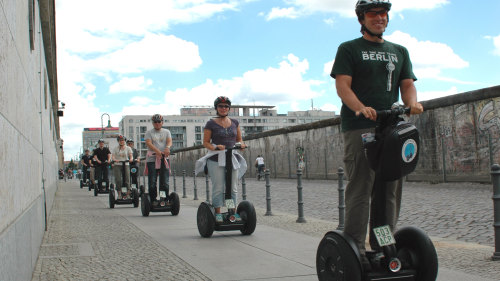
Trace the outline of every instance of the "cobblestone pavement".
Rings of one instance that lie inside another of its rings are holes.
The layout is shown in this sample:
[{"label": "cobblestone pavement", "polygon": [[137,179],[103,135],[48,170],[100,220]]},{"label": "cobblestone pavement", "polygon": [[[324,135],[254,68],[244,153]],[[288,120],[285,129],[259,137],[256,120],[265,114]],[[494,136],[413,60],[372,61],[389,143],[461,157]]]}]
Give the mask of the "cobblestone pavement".
[{"label": "cobblestone pavement", "polygon": [[[491,260],[494,250],[492,186],[488,184],[466,183],[448,183],[434,184],[418,182],[405,182],[399,226],[410,225],[415,225],[425,230],[434,242],[438,253],[440,266],[482,277],[500,280],[500,262]],[[271,191],[271,209],[274,216],[265,216],[266,208],[265,181],[246,178],[247,199],[253,203],[258,213],[258,223],[319,237],[338,226],[338,184],[336,180],[302,180],[305,223],[295,223],[298,217],[297,190],[297,179],[270,179]],[[197,193],[199,200],[193,200],[193,177],[186,180],[187,199],[183,199],[182,203],[196,205],[202,200],[206,199],[206,184],[204,178],[197,177]],[[177,185],[177,191],[182,195],[182,187]],[[239,198],[243,197],[239,185]]]},{"label": "cobblestone pavement", "polygon": [[33,280],[163,280],[209,280],[209,279],[140,230],[115,211],[104,205],[102,201],[89,197],[89,193],[77,187],[77,181],[69,181],[65,183],[61,181],[48,222],[48,229],[44,236],[36,266],[33,275]]},{"label": "cobblestone pavement", "polygon": [[[56,196],[37,264],[33,276],[34,280],[210,280],[201,273],[155,241],[116,212],[107,208],[101,200],[93,200],[89,193],[78,188],[76,180],[61,184]],[[427,231],[435,244],[438,253],[440,266],[494,280],[500,280],[500,262],[490,261],[493,253],[493,229],[492,190],[491,185],[468,183],[430,184],[408,182],[404,188],[400,225],[416,225]],[[338,224],[338,197],[337,182],[332,180],[303,180],[304,208],[306,223],[297,223],[297,182],[293,179],[271,179],[272,216],[266,216],[265,181],[246,179],[247,198],[255,205],[258,215],[258,223],[321,238],[328,231],[336,228]],[[177,178],[177,191],[181,198],[181,205],[198,206],[205,198],[205,178],[197,177],[198,200],[193,200],[193,178],[186,178],[187,198],[182,198],[182,180]]]},{"label": "cobblestone pavement", "polygon": [[[464,183],[446,183],[434,184],[419,182],[405,182],[403,189],[402,205],[399,226],[414,225],[423,229],[431,236],[454,239],[465,242],[473,242],[488,246],[494,246],[492,184]],[[304,211],[304,217],[338,222],[339,218],[338,203],[338,180],[306,180],[302,179]],[[297,179],[276,179],[270,178],[271,194],[271,209],[291,214],[298,214]],[[251,201],[256,207],[266,208],[266,183],[252,178],[246,178],[247,199]],[[205,191],[206,187],[205,178],[197,177],[198,196],[201,200],[206,198]],[[193,177],[186,179],[187,195],[193,196]],[[240,183],[239,192],[239,198],[243,197]],[[178,191],[182,194],[182,188],[178,187]],[[344,186],[348,183],[344,180]]]}]

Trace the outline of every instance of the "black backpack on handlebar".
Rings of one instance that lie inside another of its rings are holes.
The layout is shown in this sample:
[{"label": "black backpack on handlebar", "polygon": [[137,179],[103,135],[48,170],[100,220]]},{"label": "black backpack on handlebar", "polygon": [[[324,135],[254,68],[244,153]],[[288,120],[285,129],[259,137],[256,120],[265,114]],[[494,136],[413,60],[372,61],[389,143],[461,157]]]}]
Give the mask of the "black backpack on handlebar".
[{"label": "black backpack on handlebar", "polygon": [[382,115],[377,119],[377,124],[375,132],[375,140],[364,144],[366,155],[369,161],[371,168],[380,176],[383,181],[391,181],[399,179],[414,171],[418,162],[419,154],[419,134],[417,128],[412,124],[405,121],[400,115],[403,113],[402,109],[385,110],[386,114]]}]

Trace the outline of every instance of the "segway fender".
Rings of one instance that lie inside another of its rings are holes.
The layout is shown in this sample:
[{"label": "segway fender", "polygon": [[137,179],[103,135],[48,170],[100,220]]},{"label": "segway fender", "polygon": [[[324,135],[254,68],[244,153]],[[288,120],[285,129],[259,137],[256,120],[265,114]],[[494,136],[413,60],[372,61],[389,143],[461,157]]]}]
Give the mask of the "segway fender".
[{"label": "segway fender", "polygon": [[361,281],[363,274],[363,269],[361,265],[358,247],[352,238],[342,232],[334,230],[325,234],[318,247],[316,258],[316,267],[319,280],[354,281]]},{"label": "segway fender", "polygon": [[197,225],[199,232],[201,236],[206,238],[211,237],[215,229],[215,209],[207,202],[202,202],[198,208],[197,215]]}]

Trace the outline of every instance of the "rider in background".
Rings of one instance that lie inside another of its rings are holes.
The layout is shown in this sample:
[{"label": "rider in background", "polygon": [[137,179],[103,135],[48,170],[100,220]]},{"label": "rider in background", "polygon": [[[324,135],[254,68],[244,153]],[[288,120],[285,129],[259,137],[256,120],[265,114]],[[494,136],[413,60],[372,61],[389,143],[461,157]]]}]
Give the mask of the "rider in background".
[{"label": "rider in background", "polygon": [[[345,197],[346,204],[345,225],[344,231],[354,239],[360,251],[362,265],[366,268],[370,266],[365,254],[365,243],[373,185],[375,180],[375,173],[370,167],[364,152],[361,135],[367,133],[374,133],[377,115],[375,110],[383,110],[390,109],[393,103],[398,101],[400,91],[402,100],[406,106],[411,108],[411,114],[420,114],[423,110],[422,105],[417,102],[417,93],[414,84],[416,78],[412,70],[412,66],[408,52],[405,47],[384,40],[382,36],[387,26],[389,20],[388,13],[392,4],[387,0],[358,0],[355,10],[361,27],[362,37],[343,43],[339,46],[331,73],[331,77],[335,79],[337,94],[342,99],[341,118],[341,124],[344,140],[344,160],[348,182]],[[398,180],[391,182],[386,182],[386,218],[393,232],[398,218],[400,202],[400,182]],[[371,244],[372,249],[378,246]]]},{"label": "rider in background", "polygon": [[156,185],[158,174],[159,176],[159,191],[165,191],[168,199],[169,191],[169,171],[170,167],[168,158],[170,154],[170,148],[172,145],[172,140],[170,131],[168,129],[162,128],[163,122],[163,116],[159,114],[156,114],[152,116],[153,129],[146,132],[145,138],[145,142],[148,149],[146,157],[146,166],[148,177],[148,187],[150,199],[153,206],[158,206],[157,195],[157,189]]},{"label": "rider in background", "polygon": [[[123,170],[123,165],[129,166],[129,163],[133,161],[132,149],[126,145],[126,140],[121,134],[117,138],[119,145],[113,149],[112,155],[112,159],[114,163],[113,166],[113,171],[116,188],[118,192],[118,197],[122,197],[121,191],[121,187],[127,186],[127,196],[130,196],[130,168],[126,166]],[[122,175],[123,171],[125,171],[125,176]],[[125,182],[121,181],[125,180]]]},{"label": "rider in background", "polygon": [[259,154],[255,161],[255,165],[258,170],[258,177],[260,178],[262,174],[263,170],[265,167],[264,158],[260,155]]},{"label": "rider in background", "polygon": [[93,155],[94,160],[98,163],[95,169],[95,174],[97,177],[98,185],[99,189],[102,185],[102,182],[105,181],[106,183],[106,190],[109,190],[108,167],[108,166],[111,161],[111,153],[108,147],[104,147],[104,139],[99,139],[98,143],[98,147],[94,150]]},{"label": "rider in background", "polygon": [[89,149],[85,149],[85,154],[81,157],[81,161],[83,176],[82,181],[85,183],[87,179],[89,179],[90,170],[92,157],[89,153]]},{"label": "rider in background", "polygon": [[[208,158],[206,164],[212,183],[212,205],[214,206],[216,214],[216,222],[222,222],[221,208],[223,205],[223,193],[225,189],[225,166],[220,166],[219,157],[224,157],[223,151],[227,148],[232,148],[237,143],[241,143],[242,148],[246,147],[242,142],[241,129],[237,120],[229,118],[229,114],[231,103],[230,99],[224,96],[220,96],[215,99],[214,104],[217,116],[206,123],[204,130],[203,146],[211,151],[220,151],[223,153],[216,153]],[[231,188],[231,194],[235,207],[237,204],[237,196],[238,170],[233,169]],[[240,219],[238,214],[235,214],[237,220]]]}]

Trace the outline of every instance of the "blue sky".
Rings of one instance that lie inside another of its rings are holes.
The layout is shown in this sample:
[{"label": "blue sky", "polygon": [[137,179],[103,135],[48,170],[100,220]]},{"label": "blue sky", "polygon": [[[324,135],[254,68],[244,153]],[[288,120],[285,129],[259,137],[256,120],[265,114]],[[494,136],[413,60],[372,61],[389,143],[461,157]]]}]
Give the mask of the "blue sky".
[{"label": "blue sky", "polygon": [[[311,109],[311,99],[315,108],[339,112],[341,103],[329,74],[339,43],[361,36],[354,10],[356,0],[104,0],[75,1],[71,0],[57,0],[56,5],[59,98],[66,104],[65,114],[61,121],[61,131],[67,160],[77,153],[81,146],[81,133],[84,127],[100,127],[102,113],[109,113],[113,127],[117,126],[122,116],[136,114],[179,114],[181,105],[210,105],[217,95],[227,95],[237,104],[276,105],[279,113],[290,111]],[[416,84],[419,101],[500,85],[500,22],[498,15],[500,0],[469,1],[461,0],[393,0],[389,25],[384,35],[386,40],[401,44],[408,48],[418,80]]]}]

